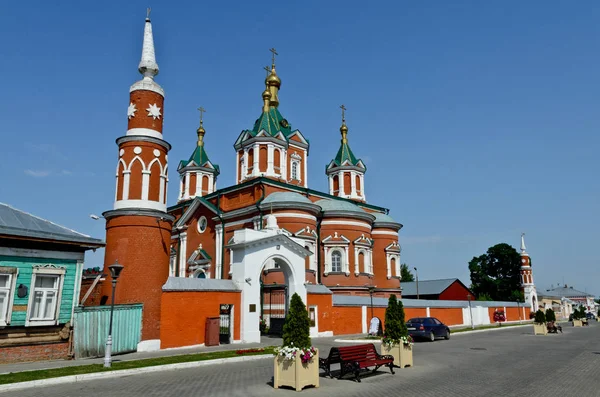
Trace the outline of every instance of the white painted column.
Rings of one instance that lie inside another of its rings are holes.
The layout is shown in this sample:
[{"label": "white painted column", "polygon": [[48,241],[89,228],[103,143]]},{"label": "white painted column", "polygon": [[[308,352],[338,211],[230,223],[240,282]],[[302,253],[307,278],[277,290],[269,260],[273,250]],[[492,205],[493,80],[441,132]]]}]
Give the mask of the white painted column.
[{"label": "white painted column", "polygon": [[334,194],[333,189],[333,179],[331,175],[328,176],[329,182],[329,194],[332,195]]},{"label": "white painted column", "polygon": [[348,274],[350,273],[350,267],[349,269],[350,264],[349,251],[349,247],[347,246],[345,246],[345,273]]},{"label": "white painted column", "polygon": [[258,176],[260,172],[259,171],[259,145],[257,144],[256,143],[253,147],[254,158],[253,161],[253,171],[252,175],[254,176]]},{"label": "white painted column", "polygon": [[386,261],[387,275],[387,279],[390,279],[391,277],[391,259],[389,254],[386,254]]},{"label": "white painted column", "polygon": [[215,181],[214,174],[210,174],[209,177],[207,191],[208,194],[211,194],[215,189]]},{"label": "white painted column", "polygon": [[185,180],[184,187],[183,198],[185,199],[189,198],[189,188],[190,182],[189,180],[190,172],[186,172],[184,176]]},{"label": "white painted column", "polygon": [[164,200],[163,204],[167,205],[166,204],[168,199],[168,175],[165,175],[164,186]]},{"label": "white painted column", "polygon": [[244,151],[244,159],[242,167],[242,171],[241,180],[242,180],[246,179],[248,172],[248,151],[247,147]]},{"label": "white painted column", "polygon": [[123,190],[122,200],[127,200],[129,195],[130,181],[130,177],[131,171],[124,171]]},{"label": "white painted column", "polygon": [[366,201],[365,187],[364,182],[364,174],[360,174],[359,179],[360,179],[361,189],[361,198]]},{"label": "white painted column", "polygon": [[119,176],[118,175],[118,171],[117,174],[115,185],[115,196],[114,200],[115,202],[118,201],[118,180]]},{"label": "white painted column", "polygon": [[308,152],[304,151],[303,163],[304,169],[304,177],[303,179],[304,187],[308,188],[308,179],[307,162],[308,164],[307,157],[307,153]]},{"label": "white painted column", "polygon": [[179,263],[179,277],[186,277],[186,273],[187,251],[187,233],[185,232],[179,235],[180,242]]},{"label": "white painted column", "polygon": [[281,175],[283,179],[287,182],[288,178],[289,178],[287,172],[287,151],[288,150],[284,149],[280,152],[282,152],[281,169]]},{"label": "white painted column", "polygon": [[203,174],[199,172],[197,172],[195,173],[196,177],[196,187],[194,195],[198,197],[202,196],[203,195],[202,190]]},{"label": "white painted column", "polygon": [[426,307],[426,317],[431,317],[430,311],[430,307]]},{"label": "white painted column", "polygon": [[159,202],[162,204],[166,203],[165,202],[164,196],[165,192],[165,181],[166,177],[163,175],[161,175],[160,178],[159,197]]},{"label": "white painted column", "polygon": [[216,246],[215,248],[216,252],[215,261],[215,279],[221,278],[221,270],[223,262],[222,254],[223,236],[223,226],[219,224],[215,226],[215,242]]},{"label": "white painted column", "polygon": [[367,306],[361,306],[361,316],[362,322],[361,320],[362,326],[362,333],[365,334],[368,332],[367,310]]},{"label": "white painted column", "polygon": [[339,191],[338,196],[340,197],[344,197],[344,191],[345,193],[344,184],[344,180],[343,176],[344,173],[340,171],[338,175],[339,185]]},{"label": "white painted column", "polygon": [[150,171],[142,171],[142,192],[141,199],[144,200],[148,200],[149,193]]},{"label": "white painted column", "polygon": [[285,167],[285,148],[284,150],[283,148],[279,150],[280,158],[280,164],[279,175],[284,179],[286,179],[286,176],[284,174],[286,168]]},{"label": "white painted column", "polygon": [[327,273],[331,272],[331,263],[329,257],[328,258],[329,248],[326,246],[324,246],[324,265],[325,263],[324,270],[324,274],[329,274]]},{"label": "white painted column", "polygon": [[395,273],[396,271],[396,276],[399,277],[401,276],[401,267],[400,258],[399,254],[396,258],[396,266]]},{"label": "white painted column", "polygon": [[360,272],[359,266],[358,253],[358,249],[356,246],[354,249],[355,267],[355,274],[357,277]]},{"label": "white painted column", "polygon": [[353,171],[351,171],[351,197],[355,198],[356,196],[357,198],[356,180],[356,173]]},{"label": "white painted column", "polygon": [[267,147],[267,172],[266,170],[267,175],[273,176],[275,174],[274,167],[274,145],[272,144],[268,144]]}]

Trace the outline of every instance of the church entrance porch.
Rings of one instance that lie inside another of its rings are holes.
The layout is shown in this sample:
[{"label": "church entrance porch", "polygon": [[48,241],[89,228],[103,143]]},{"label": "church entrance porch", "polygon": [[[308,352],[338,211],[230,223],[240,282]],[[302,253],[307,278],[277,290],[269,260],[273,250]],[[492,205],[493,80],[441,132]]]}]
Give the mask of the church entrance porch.
[{"label": "church entrance porch", "polygon": [[305,248],[302,240],[287,236],[278,228],[275,216],[269,215],[267,219],[267,228],[262,230],[243,229],[234,232],[233,240],[227,247],[232,251],[232,263],[231,267],[232,281],[241,288],[241,340],[247,343],[260,342],[261,332],[261,324],[268,323],[274,328],[273,332],[281,333],[283,329],[283,324],[291,296],[296,292],[305,303],[307,296],[305,285],[305,258],[313,253]]}]

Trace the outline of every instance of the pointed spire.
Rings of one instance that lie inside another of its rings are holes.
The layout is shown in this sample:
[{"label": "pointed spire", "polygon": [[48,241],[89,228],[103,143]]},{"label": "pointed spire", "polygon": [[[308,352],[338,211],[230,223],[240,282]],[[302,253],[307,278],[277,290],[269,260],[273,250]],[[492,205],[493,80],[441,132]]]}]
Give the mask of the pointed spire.
[{"label": "pointed spire", "polygon": [[522,233],[521,236],[521,248],[520,246],[521,252],[522,254],[526,254],[526,250],[525,241],[524,239],[525,233]]},{"label": "pointed spire", "polygon": [[203,127],[203,113],[207,111],[201,106],[197,109],[200,113],[200,125],[198,129],[197,130],[198,140],[197,144],[198,146],[202,146],[204,145],[203,140],[203,138],[206,132],[204,128]]},{"label": "pointed spire", "polygon": [[151,9],[148,7],[145,23],[142,53],[141,61],[140,61],[138,69],[141,74],[146,78],[153,79],[159,72],[159,68],[156,62],[154,44],[150,14]]}]

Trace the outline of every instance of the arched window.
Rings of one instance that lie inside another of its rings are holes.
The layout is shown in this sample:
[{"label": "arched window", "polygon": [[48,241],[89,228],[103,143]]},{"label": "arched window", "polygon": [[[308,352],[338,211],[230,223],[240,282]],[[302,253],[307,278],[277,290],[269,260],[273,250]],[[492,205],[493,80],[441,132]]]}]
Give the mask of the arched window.
[{"label": "arched window", "polygon": [[[392,271],[396,272],[397,271],[396,268],[396,260],[393,256],[390,261],[390,266],[392,270]],[[400,276],[400,274],[397,274],[397,276]]]},{"label": "arched window", "polygon": [[291,179],[294,180],[299,180],[299,162],[297,161],[292,161],[291,164]]},{"label": "arched window", "polygon": [[198,270],[195,275],[195,278],[199,278],[204,279],[206,278],[206,273],[202,270]]},{"label": "arched window", "polygon": [[342,272],[342,254],[338,251],[337,250],[332,252],[331,260],[332,268],[332,272]]},{"label": "arched window", "polygon": [[365,256],[364,252],[360,251],[358,254],[358,259],[359,269],[362,269],[363,272],[368,273],[370,269],[369,269],[366,267]]}]

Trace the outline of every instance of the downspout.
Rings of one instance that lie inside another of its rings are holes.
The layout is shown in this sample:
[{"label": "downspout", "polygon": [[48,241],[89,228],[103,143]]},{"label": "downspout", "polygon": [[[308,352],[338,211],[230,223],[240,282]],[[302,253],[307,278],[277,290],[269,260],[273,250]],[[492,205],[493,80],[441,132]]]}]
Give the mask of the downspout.
[{"label": "downspout", "polygon": [[321,265],[321,224],[323,216],[323,211],[321,211],[317,220],[316,228],[317,238],[316,250],[317,260],[317,273],[316,284],[319,284],[321,279],[322,266]]},{"label": "downspout", "polygon": [[218,213],[217,214],[221,222],[222,230],[222,234],[221,255],[221,273],[220,278],[223,279],[225,274],[224,270],[224,266],[225,244],[225,224],[224,220],[222,216],[222,212],[220,206],[220,200],[221,194],[220,192],[217,196],[217,209]]},{"label": "downspout", "polygon": [[181,252],[181,240],[180,233],[181,235],[181,230],[178,230],[178,234],[177,252],[175,267],[175,277],[179,277],[180,258]]}]

